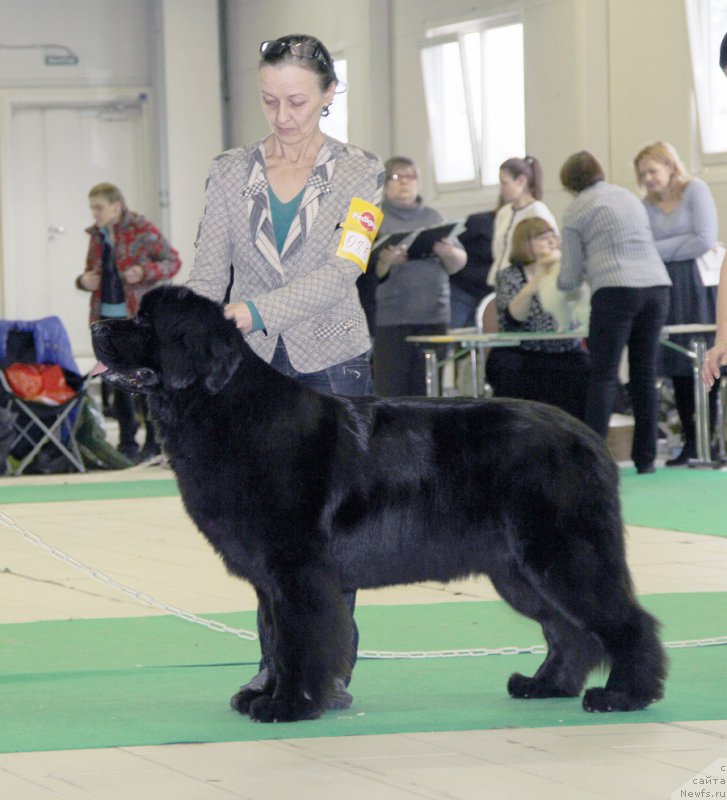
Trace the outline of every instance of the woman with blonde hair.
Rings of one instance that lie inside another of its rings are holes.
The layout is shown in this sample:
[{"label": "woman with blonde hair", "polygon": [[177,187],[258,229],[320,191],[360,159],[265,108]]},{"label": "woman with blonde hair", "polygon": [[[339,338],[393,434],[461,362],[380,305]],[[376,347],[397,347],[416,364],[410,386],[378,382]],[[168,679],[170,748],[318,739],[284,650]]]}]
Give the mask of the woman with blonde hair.
[{"label": "woman with blonde hair", "polygon": [[[703,285],[696,259],[714,247],[717,241],[717,212],[710,190],[704,182],[689,175],[674,147],[667,142],[658,141],[643,148],[633,160],[638,183],[645,191],[644,203],[658,252],[665,264],[672,282],[667,325],[698,323],[709,324],[715,322],[717,287]],[[696,456],[695,407],[691,361],[670,348],[661,348],[661,374],[671,378],[684,438],[683,448],[676,457],[667,461],[667,466],[683,465]],[[714,427],[718,386],[717,380],[710,393],[710,430]],[[688,349],[690,335],[673,336],[671,340]],[[714,337],[709,336],[708,347],[712,345]]]},{"label": "woman with blonde hair", "polygon": [[[553,340],[525,341],[517,347],[493,348],[487,359],[487,378],[496,396],[535,400],[557,406],[579,418],[584,418],[589,361],[580,338]],[[559,322],[555,315],[544,308],[540,292],[547,281],[555,278],[559,267],[559,239],[550,222],[538,216],[519,221],[513,232],[509,266],[499,273],[497,284],[497,304],[500,330],[516,332],[545,332],[559,330]]]}]

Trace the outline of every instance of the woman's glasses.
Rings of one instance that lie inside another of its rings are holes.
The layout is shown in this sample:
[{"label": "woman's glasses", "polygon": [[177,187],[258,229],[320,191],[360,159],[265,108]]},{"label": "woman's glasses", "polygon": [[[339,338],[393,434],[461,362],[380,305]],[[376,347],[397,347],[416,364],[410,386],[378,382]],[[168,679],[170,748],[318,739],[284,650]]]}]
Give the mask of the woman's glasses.
[{"label": "woman's glasses", "polygon": [[260,54],[264,59],[276,57],[288,52],[294,57],[302,59],[315,59],[321,62],[328,69],[330,69],[330,65],[325,55],[318,45],[312,42],[304,41],[293,41],[285,40],[274,40],[262,42],[260,46]]}]

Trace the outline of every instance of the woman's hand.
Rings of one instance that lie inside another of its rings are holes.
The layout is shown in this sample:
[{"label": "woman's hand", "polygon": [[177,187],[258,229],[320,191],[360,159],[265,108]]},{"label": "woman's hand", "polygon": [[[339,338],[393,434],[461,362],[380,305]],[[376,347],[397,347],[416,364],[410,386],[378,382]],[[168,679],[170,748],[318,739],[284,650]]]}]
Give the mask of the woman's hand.
[{"label": "woman's hand", "polygon": [[385,277],[390,270],[391,266],[404,263],[408,258],[407,249],[399,245],[387,246],[383,247],[378,257],[376,264],[376,273],[379,278]]},{"label": "woman's hand", "polygon": [[445,238],[433,244],[433,251],[442,263],[447,273],[450,275],[454,274],[466,266],[467,258],[466,251],[461,247],[456,246],[452,239]]},{"label": "woman's hand", "polygon": [[227,304],[224,309],[225,318],[234,320],[237,328],[244,334],[248,333],[252,330],[253,322],[252,315],[246,302],[243,302]]},{"label": "woman's hand", "polygon": [[122,276],[125,282],[130,285],[138,284],[143,280],[145,273],[143,266],[137,264],[128,268],[122,272]]},{"label": "woman's hand", "polygon": [[99,272],[87,271],[82,274],[79,280],[80,286],[84,289],[92,292],[98,290],[101,285],[101,273]]},{"label": "woman's hand", "polygon": [[706,353],[701,372],[703,381],[709,390],[711,389],[715,382],[720,377],[721,371],[721,366],[727,364],[727,343],[717,343]]},{"label": "woman's hand", "polygon": [[545,254],[538,259],[537,263],[545,267],[546,271],[550,269],[554,264],[558,263],[561,259],[561,253],[559,249],[554,249]]}]

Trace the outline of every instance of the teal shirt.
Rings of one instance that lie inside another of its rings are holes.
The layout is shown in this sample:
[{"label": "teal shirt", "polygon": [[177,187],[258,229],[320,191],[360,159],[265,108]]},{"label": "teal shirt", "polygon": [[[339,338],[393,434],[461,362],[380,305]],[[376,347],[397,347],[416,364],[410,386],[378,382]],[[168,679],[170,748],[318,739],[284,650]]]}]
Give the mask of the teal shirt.
[{"label": "teal shirt", "polygon": [[[279,254],[281,253],[291,225],[297,213],[304,190],[291,200],[283,204],[277,197],[270,187],[268,193],[277,249]],[[254,303],[247,301],[253,320],[252,331],[265,330],[265,325]]]},{"label": "teal shirt", "polygon": [[270,187],[268,193],[277,249],[279,254],[281,253],[291,225],[298,211],[303,193],[304,189],[295,197],[286,203],[282,203],[277,197]]}]

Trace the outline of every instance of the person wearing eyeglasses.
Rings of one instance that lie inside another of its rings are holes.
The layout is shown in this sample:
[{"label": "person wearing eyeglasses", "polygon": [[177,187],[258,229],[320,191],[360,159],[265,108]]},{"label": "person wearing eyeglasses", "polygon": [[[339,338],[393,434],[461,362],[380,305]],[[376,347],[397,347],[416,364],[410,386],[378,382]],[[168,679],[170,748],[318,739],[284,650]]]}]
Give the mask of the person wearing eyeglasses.
[{"label": "person wearing eyeglasses", "polygon": [[[498,274],[496,296],[499,330],[504,332],[537,333],[586,329],[588,293],[583,289],[568,303],[565,293],[557,291],[555,284],[560,266],[559,237],[548,221],[538,216],[519,221],[514,230],[508,266]],[[492,348],[486,361],[487,381],[493,388],[494,396],[533,400],[557,406],[580,419],[584,419],[589,358],[582,344],[582,338],[524,341],[517,347]],[[578,302],[580,317],[575,311]]]},{"label": "person wearing eyeglasses", "polygon": [[[347,230],[357,224],[375,225],[384,179],[384,168],[376,155],[324,135],[319,120],[330,112],[338,82],[332,57],[323,43],[313,36],[295,34],[261,43],[258,70],[261,104],[271,131],[263,140],[229,150],[212,161],[206,185],[204,213],[198,231],[194,266],[187,285],[197,292],[221,303],[230,292],[225,311],[255,352],[276,369],[324,393],[362,396],[370,390],[369,332],[355,283],[366,266],[367,253],[348,249]],[[267,648],[271,639],[271,624],[257,613],[262,655],[259,673],[230,700],[241,713],[273,682]],[[353,700],[345,688],[350,676],[341,676],[328,708],[347,708]],[[343,598],[352,614],[356,594],[346,591]],[[354,664],[358,638],[355,625],[350,664]]]},{"label": "person wearing eyeglasses", "polygon": [[[407,341],[407,336],[445,334],[448,329],[450,318],[450,292],[449,277],[464,267],[468,256],[460,243],[446,238],[434,243],[432,253],[422,257],[411,257],[404,243],[390,246],[383,241],[372,264],[379,281],[376,290],[376,324],[373,349],[374,383],[376,394],[385,397],[426,395],[426,381],[423,350],[415,344]],[[443,216],[438,211],[424,204],[419,192],[419,173],[416,163],[408,157],[396,156],[385,161],[386,179],[382,207],[384,218],[379,234],[382,238],[389,234],[411,232],[419,228],[431,227],[443,222]]]}]

